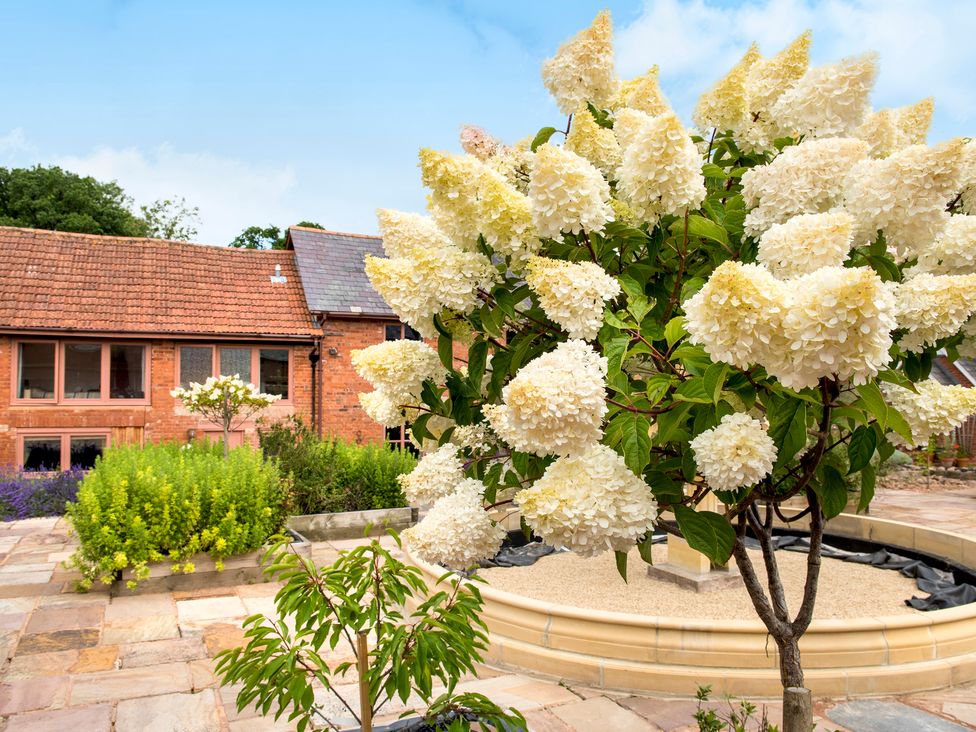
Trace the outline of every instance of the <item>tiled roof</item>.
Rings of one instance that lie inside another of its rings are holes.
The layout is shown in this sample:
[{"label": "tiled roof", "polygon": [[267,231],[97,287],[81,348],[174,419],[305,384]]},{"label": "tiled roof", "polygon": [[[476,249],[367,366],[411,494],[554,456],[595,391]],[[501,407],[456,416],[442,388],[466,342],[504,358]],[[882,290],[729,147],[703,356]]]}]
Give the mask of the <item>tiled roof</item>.
[{"label": "tiled roof", "polygon": [[[292,251],[241,250],[162,240],[101,236],[0,226],[0,328],[98,331],[118,333],[277,336],[309,336],[318,333],[307,309]],[[271,282],[277,264],[287,283]]]},{"label": "tiled roof", "polygon": [[370,284],[364,272],[364,261],[366,254],[383,255],[381,238],[377,237],[335,232],[302,227],[290,227],[289,240],[294,249],[309,310],[330,315],[359,315],[395,318],[394,313]]}]

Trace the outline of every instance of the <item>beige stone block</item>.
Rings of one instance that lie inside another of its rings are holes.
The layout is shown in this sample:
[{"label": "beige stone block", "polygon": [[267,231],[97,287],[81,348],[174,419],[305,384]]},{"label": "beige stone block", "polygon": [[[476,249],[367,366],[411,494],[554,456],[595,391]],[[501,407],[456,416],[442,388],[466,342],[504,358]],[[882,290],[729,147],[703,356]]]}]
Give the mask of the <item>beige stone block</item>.
[{"label": "beige stone block", "polygon": [[568,679],[580,684],[603,687],[602,663],[599,658],[555,651],[511,640],[504,643],[497,654],[497,664],[504,668],[523,670],[554,678]]},{"label": "beige stone block", "polygon": [[571,727],[580,730],[626,730],[630,732],[660,732],[658,728],[628,709],[622,707],[606,697],[595,697],[556,707],[550,710]]},{"label": "beige stone block", "polygon": [[539,645],[546,646],[546,633],[549,622],[549,616],[516,606],[498,603],[490,603],[482,614],[482,618],[488,626],[491,633],[501,636]]},{"label": "beige stone block", "polygon": [[163,615],[176,612],[171,595],[167,593],[160,593],[131,596],[114,597],[105,609],[104,618],[106,622],[118,620]]},{"label": "beige stone block", "polygon": [[839,629],[833,632],[807,632],[800,640],[801,657],[805,668],[839,668],[882,665],[886,662],[888,649],[881,625],[874,629],[870,630],[845,632]]},{"label": "beige stone block", "polygon": [[963,558],[963,536],[919,527],[915,532],[915,549],[922,553],[946,559],[952,562],[961,562]]},{"label": "beige stone block", "polygon": [[951,670],[949,664],[942,661],[934,661],[914,664],[851,669],[847,673],[847,695],[852,697],[865,696],[876,696],[937,689],[949,686],[951,679]]},{"label": "beige stone block", "polygon": [[[968,654],[964,656],[946,659],[950,666],[950,680],[953,687],[973,683],[976,679],[976,654]],[[974,695],[976,699],[976,691],[970,690]]]},{"label": "beige stone block", "polygon": [[180,623],[232,618],[245,618],[248,613],[241,599],[236,595],[228,594],[224,596],[185,600],[176,602],[178,616]]},{"label": "beige stone block", "polygon": [[910,549],[915,549],[915,526],[902,522],[879,519],[872,519],[868,524],[868,538],[872,541],[885,545]]},{"label": "beige stone block", "polygon": [[888,646],[887,663],[892,664],[902,664],[933,660],[937,658],[934,638],[929,624],[915,626],[893,627],[885,629],[884,636]]},{"label": "beige stone block", "polygon": [[190,676],[185,663],[173,663],[126,670],[115,670],[81,675],[73,678],[70,693],[70,705],[80,705],[189,691],[190,687]]},{"label": "beige stone block", "polygon": [[703,683],[708,683],[709,670],[674,666],[663,666],[651,664],[637,664],[615,661],[606,661],[603,665],[603,686],[607,688],[639,692],[689,696],[694,694],[698,686]]},{"label": "beige stone block", "polygon": [[646,661],[656,661],[656,632],[654,626],[629,625],[606,622],[600,619],[600,611],[594,611],[592,620],[553,615],[547,634],[549,647],[556,650],[586,654],[603,658]]},{"label": "beige stone block", "polygon": [[976,570],[976,541],[968,538],[963,542],[962,551],[962,558],[960,562],[963,566],[971,570]]},{"label": "beige stone block", "polygon": [[172,732],[177,729],[181,732],[212,732],[220,729],[221,723],[215,695],[211,689],[196,693],[168,694],[119,702],[116,713],[115,732]]},{"label": "beige stone block", "polygon": [[816,669],[804,672],[805,683],[815,696],[822,697],[844,697],[847,693],[847,672],[842,669]]},{"label": "beige stone block", "polygon": [[175,614],[152,616],[128,617],[106,622],[102,630],[102,642],[109,644],[119,644],[158,640],[179,637],[180,633]]},{"label": "beige stone block", "polygon": [[77,732],[108,732],[112,730],[111,714],[112,709],[110,704],[83,707],[73,707],[56,710],[32,712],[15,716],[8,719],[4,732],[63,732],[68,729]]},{"label": "beige stone block", "polygon": [[956,613],[963,610],[963,615],[950,621],[941,622],[935,621],[931,628],[938,658],[947,658],[976,652],[976,613],[972,612],[975,606],[964,606],[943,611],[933,611],[937,613]]}]

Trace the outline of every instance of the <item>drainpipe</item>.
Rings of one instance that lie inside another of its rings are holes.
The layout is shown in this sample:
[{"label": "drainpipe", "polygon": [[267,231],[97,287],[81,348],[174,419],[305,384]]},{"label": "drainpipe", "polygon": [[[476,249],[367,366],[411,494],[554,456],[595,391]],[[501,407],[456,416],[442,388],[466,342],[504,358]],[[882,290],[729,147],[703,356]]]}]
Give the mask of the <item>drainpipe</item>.
[{"label": "drainpipe", "polygon": [[[324,390],[324,364],[320,363],[318,371],[318,391],[319,397],[316,405],[317,413],[315,421],[318,435],[321,438],[323,434],[323,405],[325,393]],[[324,334],[326,315],[322,314],[316,319],[320,328]],[[321,348],[324,335],[317,338],[320,356],[321,358]]]},{"label": "drainpipe", "polygon": [[312,426],[321,436],[320,415],[317,406],[321,399],[318,374],[319,374],[321,355],[321,336],[314,336],[314,345],[309,355],[311,371],[311,412]]}]

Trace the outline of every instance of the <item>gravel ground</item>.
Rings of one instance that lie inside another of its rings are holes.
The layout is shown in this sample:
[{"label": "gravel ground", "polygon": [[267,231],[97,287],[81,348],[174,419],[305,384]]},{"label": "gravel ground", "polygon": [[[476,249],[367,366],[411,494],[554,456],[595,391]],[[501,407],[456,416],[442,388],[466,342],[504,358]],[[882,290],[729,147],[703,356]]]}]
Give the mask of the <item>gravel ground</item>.
[{"label": "gravel ground", "polygon": [[963,470],[958,469],[934,467],[928,471],[922,468],[914,466],[907,466],[894,469],[878,478],[878,490],[906,490],[918,492],[938,492],[971,488],[976,480],[976,469],[970,468]]},{"label": "gravel ground", "polygon": [[[743,585],[701,594],[650,578],[644,572],[645,566],[635,549],[628,558],[629,583],[625,584],[617,572],[612,554],[586,560],[567,552],[544,557],[530,567],[481,569],[479,573],[493,587],[540,600],[593,609],[675,617],[726,619],[756,619],[755,611]],[[815,618],[844,618],[919,613],[903,603],[919,593],[913,579],[902,577],[898,572],[823,558]],[[806,554],[782,551],[776,555],[791,611],[795,612],[800,604],[805,573]],[[654,564],[665,563],[667,555],[666,545],[655,545]],[[760,578],[766,579],[760,552],[751,552]]]}]

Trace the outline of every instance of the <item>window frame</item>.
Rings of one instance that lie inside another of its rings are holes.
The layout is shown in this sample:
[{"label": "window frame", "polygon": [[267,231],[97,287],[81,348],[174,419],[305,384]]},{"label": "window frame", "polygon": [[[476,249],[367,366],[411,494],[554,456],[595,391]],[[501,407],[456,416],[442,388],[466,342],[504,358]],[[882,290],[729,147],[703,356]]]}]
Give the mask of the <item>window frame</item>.
[{"label": "window frame", "polygon": [[[45,438],[59,439],[61,457],[59,471],[65,471],[70,469],[70,443],[72,438],[104,438],[106,450],[110,448],[112,443],[111,428],[95,428],[74,427],[70,428],[41,428],[19,429],[16,436],[15,459],[19,469],[24,469],[25,450],[24,439]],[[43,473],[49,473],[57,471],[36,471]]]},{"label": "window frame", "polygon": [[[152,346],[148,341],[137,341],[90,339],[60,339],[24,338],[14,340],[11,363],[11,406],[39,406],[46,405],[69,406],[146,406],[151,404],[152,383],[151,378]],[[40,399],[19,397],[20,347],[21,343],[35,343],[54,344],[55,356],[55,388],[53,397]],[[65,371],[67,346],[76,344],[95,344],[101,346],[100,363],[100,396],[96,399],[65,397]],[[110,397],[111,385],[111,346],[139,346],[143,348],[143,386],[144,396],[140,398],[114,398]]]},{"label": "window frame", "polygon": [[292,345],[233,343],[181,342],[176,345],[174,376],[175,380],[174,388],[182,387],[181,372],[181,361],[182,349],[186,347],[211,348],[211,371],[210,376],[220,376],[220,349],[250,349],[251,355],[251,375],[250,382],[259,387],[260,381],[260,350],[283,350],[287,352],[288,358],[288,394],[282,397],[277,404],[291,405],[294,392],[294,349]]}]

